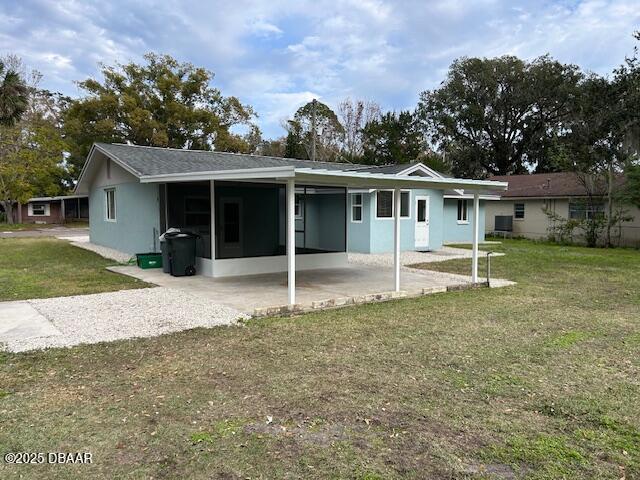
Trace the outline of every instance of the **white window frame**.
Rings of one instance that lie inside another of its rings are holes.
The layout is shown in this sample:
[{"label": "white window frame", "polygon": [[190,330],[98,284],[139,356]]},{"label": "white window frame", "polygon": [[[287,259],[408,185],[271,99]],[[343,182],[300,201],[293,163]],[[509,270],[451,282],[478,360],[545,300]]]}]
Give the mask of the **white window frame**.
[{"label": "white window frame", "polygon": [[[350,219],[351,223],[363,223],[363,193],[351,193],[351,217]],[[354,220],[354,208],[360,208],[360,220]],[[358,203],[355,202],[355,198],[359,195],[360,197],[360,202]]]},{"label": "white window frame", "polygon": [[[29,203],[28,206],[28,216],[37,217],[46,217],[50,216],[50,204],[45,202],[35,202],[33,203]],[[34,212],[33,207],[36,205],[41,205],[43,208],[43,212],[42,214],[36,213]]]},{"label": "white window frame", "polygon": [[[117,210],[116,191],[115,187],[110,188],[104,188],[105,196],[105,213],[104,217],[105,221],[113,223],[117,222]],[[110,218],[110,214],[109,199],[110,194],[114,195],[113,196],[113,218]]]},{"label": "white window frame", "polygon": [[[375,199],[375,218],[378,220],[391,220],[395,219],[395,190],[386,189],[382,189],[375,192],[376,197]],[[392,215],[389,217],[380,217],[378,214],[378,207],[377,196],[379,191],[391,192],[392,196]],[[412,208],[411,203],[411,190],[401,190],[401,195],[406,194],[409,196],[408,203],[408,215],[405,216],[403,215],[400,216],[401,219],[411,219],[411,212]]]},{"label": "white window frame", "polygon": [[[521,221],[525,220],[526,214],[526,204],[523,202],[514,202],[513,207],[514,216],[514,220]],[[523,206],[522,211],[522,217],[517,217],[516,214],[516,205],[521,205]]]},{"label": "white window frame", "polygon": [[[468,207],[468,199],[458,199],[457,204],[457,224],[461,225],[465,225],[469,224],[468,213],[469,208]],[[460,210],[463,214],[462,220],[459,215]],[[462,209],[460,209],[460,203],[462,203]]]}]

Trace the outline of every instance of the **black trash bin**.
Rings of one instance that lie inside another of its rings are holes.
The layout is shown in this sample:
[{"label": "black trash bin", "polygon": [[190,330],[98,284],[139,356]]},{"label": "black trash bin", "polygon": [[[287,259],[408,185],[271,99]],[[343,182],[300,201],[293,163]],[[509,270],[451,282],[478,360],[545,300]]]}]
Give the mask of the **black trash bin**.
[{"label": "black trash bin", "polygon": [[196,247],[197,235],[189,232],[180,232],[178,233],[169,233],[165,234],[166,248],[168,252],[170,269],[169,273],[173,276],[191,276],[196,274]]}]

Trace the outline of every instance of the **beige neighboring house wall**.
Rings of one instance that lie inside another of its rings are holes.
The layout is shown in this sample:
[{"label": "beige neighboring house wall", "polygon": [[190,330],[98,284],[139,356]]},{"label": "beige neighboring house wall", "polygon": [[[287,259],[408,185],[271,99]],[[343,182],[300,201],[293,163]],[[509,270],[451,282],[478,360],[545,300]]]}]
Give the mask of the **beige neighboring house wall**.
[{"label": "beige neighboring house wall", "polygon": [[[557,214],[566,219],[569,215],[569,198],[538,198],[534,199],[530,198],[519,199],[515,198],[510,198],[486,203],[485,210],[486,214],[485,225],[486,234],[495,231],[495,216],[513,216],[513,235],[536,239],[548,238],[550,222],[543,210],[547,205]],[[620,230],[616,229],[611,233],[615,244],[619,243],[615,240],[620,238],[619,245],[625,246],[640,247],[640,208],[627,206],[628,214],[633,217],[633,221],[624,223]],[[516,219],[514,213],[515,209],[514,205],[520,203],[525,205],[525,219]]]}]

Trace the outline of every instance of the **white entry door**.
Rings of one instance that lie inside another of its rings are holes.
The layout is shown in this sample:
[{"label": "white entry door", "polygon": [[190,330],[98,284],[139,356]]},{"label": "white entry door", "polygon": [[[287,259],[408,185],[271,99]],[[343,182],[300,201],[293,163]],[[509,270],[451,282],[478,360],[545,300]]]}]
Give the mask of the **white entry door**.
[{"label": "white entry door", "polygon": [[415,248],[425,249],[429,247],[429,196],[416,196],[415,199],[416,203],[415,232]]},{"label": "white entry door", "polygon": [[242,200],[239,198],[226,198],[224,197],[220,199],[220,221],[219,225],[220,231],[218,234],[220,239],[218,246],[220,250],[220,257],[225,258],[242,257],[243,236],[242,219]]}]

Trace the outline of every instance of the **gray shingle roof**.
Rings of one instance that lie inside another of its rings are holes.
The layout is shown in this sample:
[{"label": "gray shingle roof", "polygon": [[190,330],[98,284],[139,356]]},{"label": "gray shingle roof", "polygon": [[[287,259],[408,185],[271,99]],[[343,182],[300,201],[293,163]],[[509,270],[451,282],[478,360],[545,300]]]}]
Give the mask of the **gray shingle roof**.
[{"label": "gray shingle roof", "polygon": [[119,144],[95,143],[97,147],[109,156],[125,164],[141,176],[148,176],[169,174],[259,168],[291,166],[298,168],[306,168],[342,171],[358,171],[371,167],[366,165],[315,161],[242,154],[209,151],[187,150]]}]

